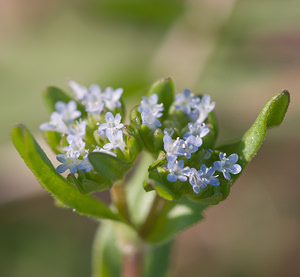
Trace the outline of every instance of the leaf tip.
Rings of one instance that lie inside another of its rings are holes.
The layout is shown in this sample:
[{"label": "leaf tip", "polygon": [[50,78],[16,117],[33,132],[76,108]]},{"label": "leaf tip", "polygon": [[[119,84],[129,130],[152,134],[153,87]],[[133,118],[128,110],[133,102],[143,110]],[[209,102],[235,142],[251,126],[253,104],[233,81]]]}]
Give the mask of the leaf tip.
[{"label": "leaf tip", "polygon": [[16,134],[21,131],[22,133],[25,129],[26,131],[26,129],[25,125],[21,123],[18,123],[14,125],[11,132],[11,137],[13,141],[14,141]]},{"label": "leaf tip", "polygon": [[288,95],[289,97],[290,95],[290,94],[288,90],[285,89],[281,92]]}]

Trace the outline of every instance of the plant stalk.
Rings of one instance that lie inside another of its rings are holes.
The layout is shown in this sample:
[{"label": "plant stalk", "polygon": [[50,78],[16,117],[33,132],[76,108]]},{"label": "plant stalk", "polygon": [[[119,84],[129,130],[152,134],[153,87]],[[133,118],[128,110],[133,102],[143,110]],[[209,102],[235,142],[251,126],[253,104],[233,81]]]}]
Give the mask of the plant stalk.
[{"label": "plant stalk", "polygon": [[124,253],[123,258],[122,273],[122,277],[142,277],[142,267],[143,257],[143,253],[141,249],[136,249],[127,253]]},{"label": "plant stalk", "polygon": [[112,200],[116,207],[120,215],[130,224],[131,224],[131,220],[127,204],[126,199],[126,197],[125,184],[123,180],[121,181],[119,181],[114,184],[111,190],[111,194]]},{"label": "plant stalk", "polygon": [[147,217],[142,225],[139,230],[138,233],[141,238],[146,239],[147,237],[151,232],[151,230],[160,214],[161,214],[165,206],[166,202],[166,200],[161,197],[160,197],[157,193],[153,202]]}]

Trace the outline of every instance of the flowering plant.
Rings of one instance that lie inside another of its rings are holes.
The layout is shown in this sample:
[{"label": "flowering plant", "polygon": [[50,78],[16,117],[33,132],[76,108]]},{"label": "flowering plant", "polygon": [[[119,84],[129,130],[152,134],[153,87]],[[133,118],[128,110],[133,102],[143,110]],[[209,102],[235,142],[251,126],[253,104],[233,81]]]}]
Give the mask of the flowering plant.
[{"label": "flowering plant", "polygon": [[[49,122],[41,124],[40,128],[60,164],[55,168],[26,127],[22,125],[15,126],[12,133],[13,142],[21,156],[45,189],[55,197],[57,205],[70,208],[79,213],[102,221],[99,231],[96,235],[93,262],[93,276],[165,276],[168,269],[168,259],[172,240],[176,234],[201,220],[203,210],[226,199],[232,186],[259,148],[269,127],[278,125],[282,122],[289,103],[289,95],[287,91],[279,92],[266,103],[254,123],[240,140],[232,144],[215,146],[218,131],[217,122],[213,112],[215,104],[209,95],[195,96],[188,88],[175,96],[172,78],[166,78],[155,83],[150,89],[148,95],[143,97],[139,105],[130,111],[129,122],[125,120],[125,109],[122,99],[123,90],[108,88],[102,90],[96,84],[86,88],[70,80],[69,85],[73,92],[73,97],[54,87],[47,88],[45,99],[52,112]],[[105,190],[111,190],[111,205],[106,205],[93,194]]]}]

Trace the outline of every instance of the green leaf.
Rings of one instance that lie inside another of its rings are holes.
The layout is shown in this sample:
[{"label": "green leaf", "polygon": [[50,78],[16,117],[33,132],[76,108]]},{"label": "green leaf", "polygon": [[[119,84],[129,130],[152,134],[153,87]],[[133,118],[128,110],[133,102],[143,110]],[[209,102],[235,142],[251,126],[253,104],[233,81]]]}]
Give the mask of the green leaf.
[{"label": "green leaf", "polygon": [[122,268],[122,254],[118,244],[118,239],[116,236],[116,230],[113,223],[108,221],[104,222],[99,226],[95,236],[93,248],[92,267],[92,277],[120,277]]},{"label": "green leaf", "polygon": [[150,153],[154,153],[154,131],[149,128],[149,127],[145,125],[141,125],[140,129],[139,130],[139,134],[142,139],[144,146]]},{"label": "green leaf", "polygon": [[86,116],[86,113],[85,108],[83,105],[67,94],[60,89],[55,87],[48,87],[45,92],[44,94],[44,98],[47,105],[51,111],[55,111],[55,106],[56,102],[61,101],[65,103],[67,103],[72,100],[76,102],[78,111],[81,111],[81,116]]},{"label": "green leaf", "polygon": [[170,240],[176,236],[180,232],[194,224],[200,221],[204,218],[202,214],[203,210],[207,208],[209,205],[195,203],[190,201],[183,197],[180,201],[165,201],[165,204],[151,228],[144,239],[148,242],[153,243],[162,243]]},{"label": "green leaf", "polygon": [[105,218],[120,221],[120,217],[114,213],[104,204],[92,197],[82,194],[69,182],[56,172],[52,164],[25,126],[21,125],[18,125],[13,128],[12,135],[12,139],[15,146],[21,156],[37,178],[43,187],[60,201],[61,203],[74,210],[81,215],[92,216],[98,218]]},{"label": "green leaf", "polygon": [[179,181],[175,183],[172,183],[167,180],[168,171],[164,165],[167,161],[166,160],[166,156],[165,152],[161,151],[159,154],[157,159],[150,165],[148,169],[149,173],[149,180],[144,181],[144,187],[146,191],[150,191],[151,189],[152,188],[156,190],[158,194],[159,195],[163,198],[167,200],[178,200],[181,196],[180,190],[183,185],[183,183]]},{"label": "green leaf", "polygon": [[[199,193],[197,194],[193,191],[192,187],[188,184],[182,187],[181,193],[186,195],[190,199],[195,202],[205,204],[211,205],[215,205],[222,201],[226,199],[230,191],[231,184],[232,184],[231,180],[226,180],[221,173],[219,179],[221,185],[215,186],[210,185],[204,188],[201,188]],[[212,165],[214,161],[219,160],[219,151],[210,151],[202,150],[196,154],[190,161],[189,166],[193,168],[200,168],[200,164],[205,164]]]},{"label": "green leaf", "polygon": [[[256,153],[261,145],[266,135],[268,128],[279,125],[282,121],[286,113],[290,100],[289,92],[285,90],[278,93],[274,96],[265,104],[257,118],[253,124],[243,136],[241,140],[236,143],[223,146],[218,149],[228,154],[237,153],[239,156],[239,164],[244,168],[247,164],[253,157]],[[237,175],[232,178],[237,179]]]},{"label": "green leaf", "polygon": [[138,106],[134,106],[136,107],[133,107],[129,114],[130,120],[129,129],[136,133],[137,135],[139,132],[139,130],[142,123],[141,116],[141,115],[138,111]]},{"label": "green leaf", "polygon": [[95,192],[100,192],[109,188],[109,187],[104,181],[99,178],[97,181],[85,178],[87,174],[78,174],[78,178],[71,174],[69,174],[67,178],[67,180],[74,184],[79,190],[81,193],[85,194],[89,194]]},{"label": "green leaf", "polygon": [[177,185],[182,186],[182,182],[170,183],[166,178],[168,174],[166,168],[159,167],[159,168],[150,171],[149,174],[150,182],[153,181],[153,183],[154,187],[158,194],[158,195],[167,200],[178,200],[181,196],[179,192],[179,189]]},{"label": "green leaf", "polygon": [[95,171],[99,173],[109,184],[111,187],[117,180],[122,180],[127,172],[132,166],[132,164],[130,163],[125,162],[111,155],[103,153],[95,152],[88,154],[88,157],[90,162],[93,166]]},{"label": "green leaf", "polygon": [[[131,134],[127,137],[128,155],[128,160],[133,163],[138,155],[141,151],[143,147],[143,144],[141,140],[135,133],[131,132],[128,132]],[[129,131],[128,127],[127,130],[128,131]]]},{"label": "green leaf", "polygon": [[158,81],[153,84],[149,91],[148,96],[150,96],[153,94],[157,94],[158,96],[158,104],[163,103],[164,108],[163,115],[160,121],[163,121],[167,117],[169,109],[174,100],[174,84],[172,78],[168,77],[170,78],[165,78]]}]

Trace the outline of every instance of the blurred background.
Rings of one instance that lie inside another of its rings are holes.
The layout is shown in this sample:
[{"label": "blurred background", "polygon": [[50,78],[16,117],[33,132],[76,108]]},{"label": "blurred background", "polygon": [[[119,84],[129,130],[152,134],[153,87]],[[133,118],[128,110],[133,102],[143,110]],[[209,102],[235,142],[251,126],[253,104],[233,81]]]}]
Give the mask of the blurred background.
[{"label": "blurred background", "polygon": [[74,214],[70,211],[54,207],[52,197],[45,193],[25,165],[12,146],[9,136],[13,124],[23,122],[39,137],[38,128],[41,123],[48,121],[49,115],[43,104],[42,93],[48,85],[54,85],[70,91],[65,82],[72,79],[87,86],[93,82],[102,86],[123,87],[129,106],[145,93],[151,84],[159,78],[170,76],[174,78],[177,92],[189,87],[194,93],[209,93],[217,104],[215,109],[220,125],[220,141],[227,142],[237,139],[253,122],[264,103],[277,92],[287,88],[291,93],[291,104],[283,124],[278,128],[269,131],[267,138],[258,154],[234,187],[228,199],[220,204],[207,210],[204,221],[179,235],[174,246],[171,276],[241,277],[264,276],[300,276],[300,183],[297,174],[299,169],[300,141],[300,4],[298,0],[83,0],[0,0],[0,119],[1,123],[0,142],[1,151],[0,166],[0,276],[7,277],[41,276],[46,277],[75,277],[90,276],[91,247],[97,223]]}]

